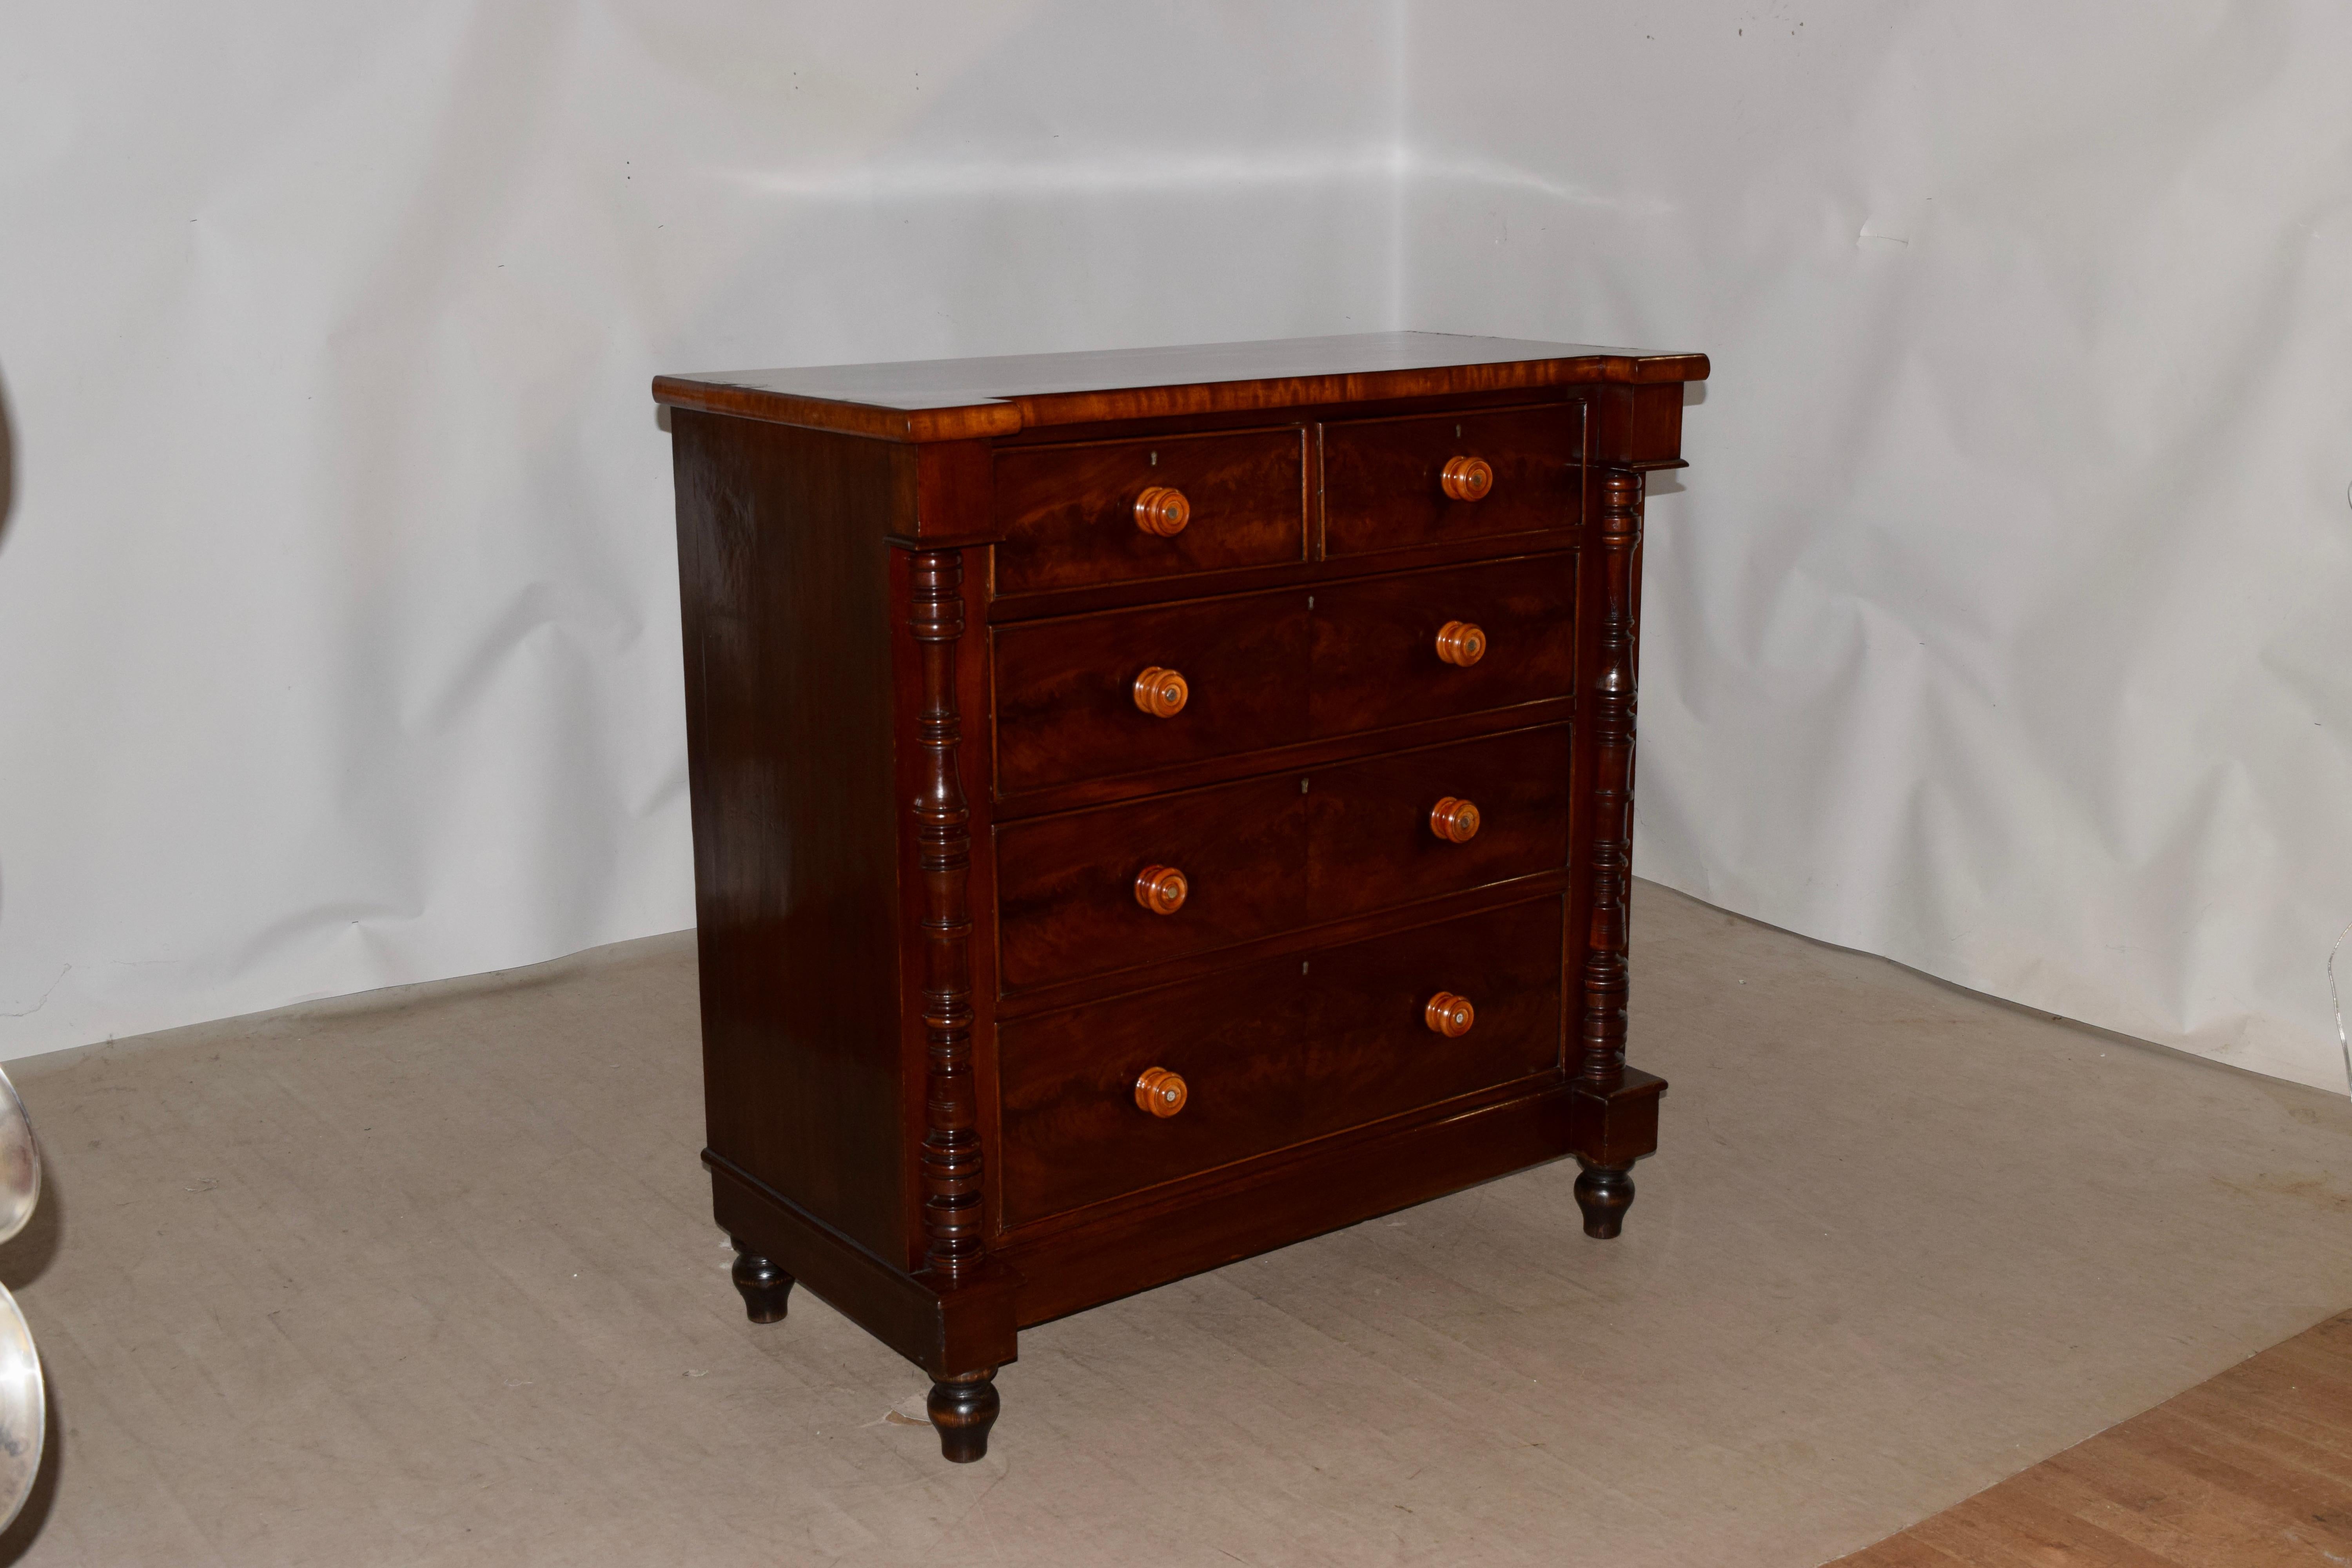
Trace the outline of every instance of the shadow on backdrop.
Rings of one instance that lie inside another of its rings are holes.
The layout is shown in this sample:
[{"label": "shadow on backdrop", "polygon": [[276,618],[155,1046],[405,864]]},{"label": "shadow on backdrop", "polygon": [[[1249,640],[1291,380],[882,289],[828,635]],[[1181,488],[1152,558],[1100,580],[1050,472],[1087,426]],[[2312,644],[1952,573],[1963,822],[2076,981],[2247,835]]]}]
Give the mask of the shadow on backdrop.
[{"label": "shadow on backdrop", "polygon": [[0,546],[5,546],[16,500],[15,465],[15,442],[5,375],[0,375]]}]

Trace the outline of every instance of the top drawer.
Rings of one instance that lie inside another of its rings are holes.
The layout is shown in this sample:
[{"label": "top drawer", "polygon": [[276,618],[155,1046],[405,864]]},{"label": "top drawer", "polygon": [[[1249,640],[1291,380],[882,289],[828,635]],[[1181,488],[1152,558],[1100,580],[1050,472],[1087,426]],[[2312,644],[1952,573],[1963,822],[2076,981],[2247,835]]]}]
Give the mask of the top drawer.
[{"label": "top drawer", "polygon": [[[1580,520],[1579,460],[1583,405],[1574,403],[1511,410],[1328,424],[1321,431],[1325,556],[1338,558],[1402,548],[1572,529]],[[1456,465],[1457,477],[1448,491],[1448,465]]]},{"label": "top drawer", "polygon": [[[1241,433],[1002,450],[995,458],[994,512],[1003,538],[994,547],[993,591],[1007,594],[1161,578],[1217,570],[1295,563],[1305,559],[1306,431],[1292,427]],[[1160,504],[1138,511],[1150,489]]]}]

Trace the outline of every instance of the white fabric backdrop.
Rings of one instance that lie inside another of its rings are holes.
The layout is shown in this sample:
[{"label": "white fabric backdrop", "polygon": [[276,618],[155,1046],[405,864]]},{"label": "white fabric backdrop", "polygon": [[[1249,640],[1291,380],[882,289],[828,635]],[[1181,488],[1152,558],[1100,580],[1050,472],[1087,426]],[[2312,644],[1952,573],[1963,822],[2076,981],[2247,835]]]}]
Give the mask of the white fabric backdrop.
[{"label": "white fabric backdrop", "polygon": [[1412,12],[1406,311],[1421,325],[1706,349],[1716,374],[1685,420],[1686,488],[1654,501],[1647,540],[1636,870],[1711,901],[2043,1009],[2271,1073],[2344,1088],[2323,964],[2352,901],[2352,6],[2310,3],[1493,4],[1469,0]]},{"label": "white fabric backdrop", "polygon": [[1395,311],[1395,13],[1336,5],[809,4],[257,1],[236,6],[119,3],[0,6],[0,362],[16,432],[16,504],[0,555],[0,1058],[384,984],[512,965],[693,922],[668,449],[647,390],[655,372],[1383,329]]},{"label": "white fabric backdrop", "polygon": [[170,6],[142,3],[0,11],[0,365],[16,433],[16,502],[0,560],[0,1058],[382,984],[516,964],[691,921],[666,448],[645,394],[654,370],[998,353],[1417,326],[1706,349],[1717,375],[1686,425],[1695,473],[1652,508],[1637,869],[1718,902],[2068,1016],[2313,1082],[2336,1072],[2321,962],[2351,902],[2351,456],[2344,427],[2352,112],[2336,81],[2352,19],[2336,5],[1433,4],[489,5]]}]

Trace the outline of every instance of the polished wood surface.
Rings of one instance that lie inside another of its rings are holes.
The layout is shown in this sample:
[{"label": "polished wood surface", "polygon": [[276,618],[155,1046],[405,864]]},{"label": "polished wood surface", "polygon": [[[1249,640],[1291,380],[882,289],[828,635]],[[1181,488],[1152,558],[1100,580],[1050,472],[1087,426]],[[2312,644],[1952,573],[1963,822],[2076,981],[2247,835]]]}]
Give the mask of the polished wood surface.
[{"label": "polished wood surface", "polygon": [[877,442],[683,412],[673,416],[691,791],[709,1144],[860,1245],[905,1263],[904,1198],[912,1174],[898,1156],[905,1065],[897,1052],[873,1047],[896,1036],[894,867],[898,809],[892,766],[890,553],[882,542],[898,507],[912,508],[912,471],[904,453]]},{"label": "polished wood surface", "polygon": [[[1340,765],[1001,825],[995,834],[1002,985],[1009,992],[1207,952],[1298,928],[1566,868],[1570,732],[1558,726],[1378,756]],[[1181,912],[1155,919],[1126,866],[1106,857],[1106,846],[1128,846],[1154,870],[1185,867]],[[1445,785],[1485,792],[1494,813],[1459,838],[1433,842],[1427,824]]]},{"label": "polished wood surface", "polygon": [[1832,1568],[2010,1568],[2029,1563],[2097,1568],[2324,1568],[2352,1561],[2352,1312],[2332,1319],[1837,1563]]},{"label": "polished wood surface", "polygon": [[1485,657],[1488,645],[1485,630],[1474,623],[1450,619],[1440,627],[1434,640],[1435,650],[1441,661],[1465,669],[1475,665]]},{"label": "polished wood surface", "polygon": [[964,1462],[984,1454],[1020,1327],[1545,1160],[1573,1154],[1586,1234],[1613,1235],[1632,1197],[1632,1165],[1655,1149],[1662,1081],[1623,1062],[1623,924],[1644,471],[1678,464],[1683,384],[1705,361],[1410,335],[1108,356],[663,380],[676,455],[713,1201],[747,1312],[764,1321],[807,1288],[926,1370],[943,1454]]},{"label": "polished wood surface", "polygon": [[[1568,552],[1368,578],[1315,591],[1309,733],[1323,736],[1389,728],[1412,721],[1517,706],[1575,692],[1577,663],[1576,556]],[[1435,647],[1439,628],[1457,618],[1476,622],[1491,642],[1510,650],[1465,667],[1441,659]]]},{"label": "polished wood surface", "polygon": [[1423,1022],[1429,1029],[1448,1038],[1457,1038],[1468,1033],[1475,1022],[1475,1010],[1468,999],[1454,993],[1442,991],[1434,994],[1423,1007]]},{"label": "polished wood surface", "polygon": [[1172,538],[1181,533],[1191,521],[1191,505],[1181,491],[1171,487],[1155,485],[1147,488],[1139,493],[1133,508],[1138,527],[1146,532],[1160,538]]},{"label": "polished wood surface", "polygon": [[1580,404],[1560,404],[1526,409],[1326,424],[1320,437],[1326,554],[1335,557],[1365,554],[1444,540],[1499,539],[1572,530],[1579,519],[1583,410]]},{"label": "polished wood surface", "polygon": [[1190,882],[1182,871],[1171,867],[1150,865],[1139,872],[1134,887],[1137,902],[1150,913],[1161,916],[1171,915],[1181,909],[1189,897]]},{"label": "polished wood surface", "polygon": [[1190,700],[1190,686],[1181,673],[1171,668],[1151,666],[1139,673],[1130,689],[1135,706],[1148,716],[1162,719],[1172,718],[1183,711]]},{"label": "polished wood surface", "polygon": [[1121,582],[1153,582],[1216,571],[1302,562],[1307,555],[1307,432],[1298,426],[1281,429],[1011,449],[994,458],[994,518],[1002,535],[993,546],[993,591],[1014,594]]},{"label": "polished wood surface", "polygon": [[1483,458],[1473,456],[1462,456],[1450,458],[1442,465],[1440,471],[1440,489],[1448,500],[1457,501],[1475,501],[1482,500],[1491,491],[1494,477],[1493,467]]},{"label": "polished wood surface", "polygon": [[1481,815],[1475,804],[1466,799],[1449,795],[1441,797],[1431,809],[1428,819],[1432,834],[1449,844],[1466,844],[1476,837],[1482,823]]},{"label": "polished wood surface", "polygon": [[[1000,1168],[1011,1226],[1486,1088],[1558,1070],[1562,1047],[1561,904],[1550,899],[1318,952],[1310,961],[1272,960],[1202,980],[1002,1025],[1004,1151]],[[1183,1117],[1139,1127],[1130,1094],[1136,1073],[1149,1066],[1181,1074],[1192,1095]],[[1460,989],[1480,998],[1480,1028],[1459,1038],[1433,1037],[1423,1024],[1426,999],[1438,989]]]},{"label": "polished wood surface", "polygon": [[1423,332],[1381,332],[1340,337],[1069,353],[661,376],[653,383],[656,400],[665,405],[911,442],[998,437],[1045,426],[1585,384],[1676,384],[1707,378],[1706,356]]},{"label": "polished wood surface", "polygon": [[1155,1067],[1145,1069],[1138,1078],[1134,1087],[1134,1096],[1139,1108],[1157,1118],[1164,1119],[1181,1113],[1188,1099],[1188,1087],[1181,1077],[1166,1069]]}]

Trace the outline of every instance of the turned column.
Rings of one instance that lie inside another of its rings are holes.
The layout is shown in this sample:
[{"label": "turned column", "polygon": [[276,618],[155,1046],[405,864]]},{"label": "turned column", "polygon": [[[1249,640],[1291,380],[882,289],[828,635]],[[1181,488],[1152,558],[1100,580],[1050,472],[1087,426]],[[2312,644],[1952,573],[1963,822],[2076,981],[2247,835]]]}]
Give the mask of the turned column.
[{"label": "turned column", "polygon": [[[1628,984],[1627,962],[1638,611],[1634,565],[1641,537],[1643,479],[1638,470],[1611,468],[1601,474],[1598,565],[1602,580],[1597,658],[1584,703],[1597,758],[1591,803],[1591,889],[1579,1055],[1573,1069],[1578,1085],[1605,1097],[1624,1083]],[[1574,1187],[1587,1235],[1604,1239],[1615,1237],[1634,1194],[1629,1164],[1601,1163],[1579,1154],[1584,1167]]]},{"label": "turned column", "polygon": [[[956,549],[919,552],[911,558],[911,631],[919,650],[921,699],[916,735],[921,754],[921,788],[913,805],[923,897],[923,1018],[927,1045],[926,1131],[920,1154],[927,1268],[950,1284],[978,1270],[984,1250],[982,1225],[982,1165],[972,1052],[973,1015],[970,974],[970,814],[960,774],[961,726],[956,683],[958,646],[964,630],[961,559]],[[982,1458],[999,1405],[992,1366],[949,1375],[934,1383],[926,1405],[948,1459],[965,1463]]]}]

